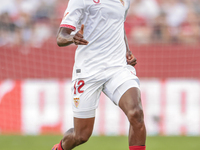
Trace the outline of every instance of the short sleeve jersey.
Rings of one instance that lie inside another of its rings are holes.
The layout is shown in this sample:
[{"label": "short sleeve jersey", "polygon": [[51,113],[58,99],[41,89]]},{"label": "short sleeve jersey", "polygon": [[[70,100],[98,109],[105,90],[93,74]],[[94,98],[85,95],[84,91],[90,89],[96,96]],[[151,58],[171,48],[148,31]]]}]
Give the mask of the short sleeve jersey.
[{"label": "short sleeve jersey", "polygon": [[128,9],[130,4],[130,0],[70,0],[62,21],[60,27],[72,28],[74,34],[79,30],[82,24],[84,24],[84,39],[88,41],[88,45],[79,45],[76,50],[75,57],[75,61],[73,71],[73,79],[79,78],[83,78],[91,76],[97,73],[107,69],[111,67],[121,66],[125,66],[127,64],[126,59],[126,46],[124,40],[124,23]]}]

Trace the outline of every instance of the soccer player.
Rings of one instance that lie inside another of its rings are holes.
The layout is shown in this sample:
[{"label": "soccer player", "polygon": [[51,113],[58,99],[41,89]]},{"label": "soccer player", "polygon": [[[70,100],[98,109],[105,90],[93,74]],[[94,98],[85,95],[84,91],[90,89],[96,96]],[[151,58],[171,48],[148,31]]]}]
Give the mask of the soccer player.
[{"label": "soccer player", "polygon": [[130,123],[129,136],[129,150],[145,150],[146,131],[145,127],[140,92],[139,81],[134,67],[137,62],[135,58],[129,49],[124,27],[124,23],[128,9],[130,4],[130,0],[70,0],[61,23],[57,37],[57,44],[60,46],[67,46],[73,43],[78,45],[75,55],[75,63],[73,69],[72,88],[74,123],[74,128],[69,129],[64,135],[62,140],[51,149],[54,150],[70,150],[88,140],[92,133],[95,119],[95,111],[98,106],[100,94],[102,91],[109,97],[112,102],[120,107],[127,117]]}]

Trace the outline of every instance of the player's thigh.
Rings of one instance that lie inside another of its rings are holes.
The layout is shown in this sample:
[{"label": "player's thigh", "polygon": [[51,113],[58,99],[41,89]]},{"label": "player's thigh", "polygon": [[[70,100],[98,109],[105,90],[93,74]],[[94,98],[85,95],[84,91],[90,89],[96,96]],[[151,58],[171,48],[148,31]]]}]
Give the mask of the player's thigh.
[{"label": "player's thigh", "polygon": [[128,89],[121,97],[119,101],[119,107],[123,110],[126,115],[128,115],[129,112],[142,111],[141,95],[141,93],[139,89],[140,88],[134,87],[132,87]]},{"label": "player's thigh", "polygon": [[135,74],[135,70],[134,67],[130,66],[127,66],[120,70],[112,76],[110,80],[106,82],[106,84],[104,86],[103,91],[111,100],[114,104],[119,105],[119,102],[123,94],[128,90],[133,87],[140,89],[140,83],[138,78]]}]

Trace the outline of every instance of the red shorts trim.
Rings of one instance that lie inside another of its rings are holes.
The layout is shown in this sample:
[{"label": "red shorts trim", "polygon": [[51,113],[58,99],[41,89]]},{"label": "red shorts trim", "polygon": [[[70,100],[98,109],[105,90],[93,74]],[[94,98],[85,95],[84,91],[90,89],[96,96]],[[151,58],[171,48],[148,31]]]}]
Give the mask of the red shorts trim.
[{"label": "red shorts trim", "polygon": [[60,27],[64,27],[69,28],[75,31],[76,29],[76,27],[69,25],[65,24],[61,24]]}]

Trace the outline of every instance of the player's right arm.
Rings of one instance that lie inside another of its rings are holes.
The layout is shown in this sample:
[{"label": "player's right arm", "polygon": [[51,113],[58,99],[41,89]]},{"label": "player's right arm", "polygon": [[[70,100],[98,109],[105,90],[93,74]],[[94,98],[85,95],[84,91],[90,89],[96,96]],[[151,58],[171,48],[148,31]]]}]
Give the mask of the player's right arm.
[{"label": "player's right arm", "polygon": [[89,42],[85,40],[83,36],[84,26],[85,25],[82,25],[80,30],[74,35],[71,35],[71,33],[73,30],[69,28],[61,27],[60,27],[57,37],[57,42],[58,46],[62,47],[63,46],[67,46],[73,43],[77,45],[87,45],[88,43]]},{"label": "player's right arm", "polygon": [[[82,19],[84,14],[85,6],[84,0],[70,0],[67,7],[60,25],[59,31],[57,35],[57,42],[58,46],[67,46],[73,43],[77,45],[87,45],[88,43],[83,37],[83,35],[84,25],[82,25],[80,30],[77,33],[76,30],[78,26],[78,25]],[[74,33],[74,32],[76,32],[75,36]],[[73,33],[72,35],[72,31],[74,31]]]},{"label": "player's right arm", "polygon": [[69,28],[60,27],[59,31],[57,35],[57,45],[61,47],[63,46],[67,46],[73,43],[74,39],[73,41],[73,35],[71,35],[71,33],[73,30]]}]

